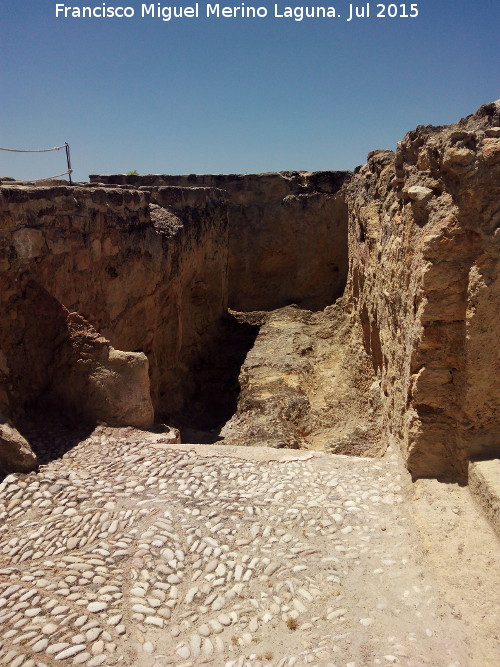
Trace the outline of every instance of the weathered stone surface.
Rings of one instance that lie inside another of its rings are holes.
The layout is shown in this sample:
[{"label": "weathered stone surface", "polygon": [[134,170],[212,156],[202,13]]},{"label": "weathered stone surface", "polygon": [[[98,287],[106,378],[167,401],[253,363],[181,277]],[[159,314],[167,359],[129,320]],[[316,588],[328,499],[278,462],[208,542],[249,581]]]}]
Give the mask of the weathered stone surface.
[{"label": "weathered stone surface", "polygon": [[500,457],[488,460],[480,461],[471,461],[469,464],[469,487],[472,494],[485,513],[500,538]]},{"label": "weathered stone surface", "polygon": [[14,245],[19,257],[26,259],[32,259],[40,256],[47,250],[44,237],[43,232],[37,229],[27,228],[23,228],[13,233]]},{"label": "weathered stone surface", "polygon": [[499,123],[500,102],[483,106],[478,112],[454,125],[440,128],[419,127],[404,138],[396,152],[375,152],[345,188],[349,206],[350,272],[346,291],[352,318],[362,324],[363,340],[382,388],[382,417],[386,439],[400,444],[413,477],[430,476],[466,477],[468,457],[498,453],[499,401],[494,359],[498,357],[500,290],[498,271],[499,244],[496,232],[499,222],[500,169],[491,137]]},{"label": "weathered stone surface", "polygon": [[37,456],[32,450],[26,439],[0,414],[0,471],[4,473],[17,472],[25,472],[34,469],[37,465]]},{"label": "weathered stone surface", "polygon": [[[240,372],[239,381],[241,389],[236,413],[221,431],[225,443],[320,450],[353,455],[378,455],[385,447],[380,438],[380,388],[374,380],[369,357],[361,346],[350,347],[352,323],[346,320],[343,314],[343,300],[336,304],[319,313],[314,313],[294,307],[283,308],[267,314],[260,313],[262,324],[254,345],[247,355]],[[258,319],[259,314],[255,313],[248,317]]]},{"label": "weathered stone surface", "polygon": [[271,310],[295,303],[304,308],[318,310],[334,302],[342,293],[345,285],[348,267],[347,250],[347,212],[344,198],[339,192],[340,187],[350,176],[349,172],[295,172],[233,175],[148,175],[144,176],[130,175],[90,176],[91,181],[113,184],[128,184],[151,192],[152,201],[163,206],[165,193],[178,192],[177,198],[186,200],[189,190],[198,187],[220,188],[228,193],[229,236],[228,259],[228,305],[238,311]]},{"label": "weathered stone surface", "polygon": [[89,419],[115,426],[127,425],[146,428],[152,426],[154,419],[154,411],[151,399],[147,356],[141,352],[125,352],[116,350],[82,318],[74,313],[70,313],[67,320],[69,336],[60,347],[60,355],[54,368],[50,389],[53,395],[58,397],[60,401],[70,404],[76,412]]},{"label": "weathered stone surface", "polygon": [[[27,407],[50,399],[58,405],[61,398],[80,414],[117,424],[147,425],[151,423],[151,400],[158,416],[180,409],[193,390],[189,370],[216,329],[227,304],[227,209],[222,191],[204,188],[163,188],[161,206],[149,207],[149,193],[126,189],[57,186],[43,187],[21,186],[3,182],[0,191],[0,314],[3,322],[0,331],[0,407],[7,415],[22,415]],[[80,315],[85,324],[78,334],[71,330],[70,313]],[[152,399],[147,398],[146,386],[148,373]]]},{"label": "weathered stone surface", "polygon": [[409,197],[414,201],[423,204],[427,203],[431,199],[433,195],[432,189],[426,187],[418,186],[410,186],[407,192]]}]

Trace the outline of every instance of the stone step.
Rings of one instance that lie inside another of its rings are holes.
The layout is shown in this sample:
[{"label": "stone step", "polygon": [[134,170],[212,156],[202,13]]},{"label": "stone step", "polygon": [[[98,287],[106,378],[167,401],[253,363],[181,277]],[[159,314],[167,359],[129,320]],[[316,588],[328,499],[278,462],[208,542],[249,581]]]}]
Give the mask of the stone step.
[{"label": "stone step", "polygon": [[469,462],[469,488],[473,497],[483,510],[500,538],[500,458],[472,461]]}]

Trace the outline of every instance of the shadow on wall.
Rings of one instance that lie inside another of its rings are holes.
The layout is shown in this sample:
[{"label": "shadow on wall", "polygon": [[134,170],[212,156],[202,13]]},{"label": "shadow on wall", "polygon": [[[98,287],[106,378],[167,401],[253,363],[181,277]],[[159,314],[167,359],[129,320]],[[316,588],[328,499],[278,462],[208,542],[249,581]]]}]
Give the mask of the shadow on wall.
[{"label": "shadow on wall", "polygon": [[[22,453],[30,445],[43,456],[44,435],[40,423],[48,424],[63,420],[66,430],[72,425],[77,430],[73,437],[66,434],[64,446],[66,450],[81,439],[100,421],[112,425],[151,426],[153,422],[153,407],[151,401],[147,359],[144,354],[114,350],[108,341],[78,314],[70,312],[35,281],[28,279],[17,299],[14,315],[2,329],[1,347],[4,352],[9,372],[11,414],[17,428],[18,441],[13,440],[13,433],[8,433],[12,446],[9,451]],[[4,471],[23,469],[23,461],[11,456],[0,465]]]}]

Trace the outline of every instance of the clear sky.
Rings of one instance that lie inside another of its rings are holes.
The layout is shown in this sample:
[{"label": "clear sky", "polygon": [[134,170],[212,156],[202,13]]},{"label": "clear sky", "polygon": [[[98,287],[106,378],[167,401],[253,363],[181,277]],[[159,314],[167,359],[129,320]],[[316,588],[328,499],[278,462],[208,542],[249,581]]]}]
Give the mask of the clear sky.
[{"label": "clear sky", "polygon": [[[270,15],[265,19],[205,18],[206,0],[199,2],[200,18],[172,19],[140,18],[142,3],[137,0],[106,0],[107,7],[130,6],[137,15],[130,19],[56,19],[54,0],[0,0],[0,146],[11,148],[45,148],[68,142],[71,147],[75,179],[87,180],[89,173],[234,173],[291,170],[351,169],[365,162],[367,152],[377,148],[394,148],[405,133],[420,124],[447,124],[475,111],[480,105],[500,97],[499,0],[423,0],[417,3],[418,18],[375,18],[377,3],[370,3],[371,18],[348,20],[350,3],[343,0],[314,0],[301,6],[335,6],[341,18],[296,20],[274,17],[274,2],[246,0],[246,5],[267,7]],[[63,152],[18,155],[0,151],[0,175],[22,178],[38,178],[60,173],[66,168]],[[102,6],[102,0],[67,0],[66,6]],[[301,0],[278,2],[278,10],[301,5]],[[191,0],[171,0],[175,7],[192,6]]]}]

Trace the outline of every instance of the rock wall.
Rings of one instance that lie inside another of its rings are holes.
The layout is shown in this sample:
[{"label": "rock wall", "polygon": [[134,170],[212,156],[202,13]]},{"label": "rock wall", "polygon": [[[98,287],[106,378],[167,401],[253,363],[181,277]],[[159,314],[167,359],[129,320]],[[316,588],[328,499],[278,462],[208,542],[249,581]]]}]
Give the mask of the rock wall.
[{"label": "rock wall", "polygon": [[151,425],[154,411],[160,415],[180,408],[190,393],[189,366],[202,352],[205,342],[212,336],[227,305],[227,210],[223,193],[214,189],[163,188],[157,196],[163,205],[149,205],[149,193],[122,189],[60,186],[44,187],[15,186],[4,183],[0,189],[0,316],[0,412],[17,420],[35,407],[50,403],[63,406],[77,414],[112,424]]},{"label": "rock wall", "polygon": [[349,211],[349,252],[350,262],[347,292],[349,315],[362,324],[364,345],[372,359],[374,371],[381,381],[384,436],[401,446],[413,477],[437,477],[466,478],[468,457],[499,454],[498,342],[500,338],[498,313],[500,302],[498,270],[500,209],[498,205],[500,186],[500,102],[483,106],[478,112],[454,125],[439,128],[422,126],[406,135],[396,152],[374,151],[346,188]]},{"label": "rock wall", "polygon": [[338,190],[351,174],[347,172],[283,172],[266,174],[177,176],[171,175],[92,175],[89,180],[106,184],[127,185],[151,191],[152,201],[156,201],[162,186],[201,187],[220,188],[228,193],[228,212],[230,224],[228,265],[229,307],[238,311],[271,310],[294,303],[304,308],[319,310],[332,303],[343,293],[348,269],[347,248],[347,211],[344,199]]}]

